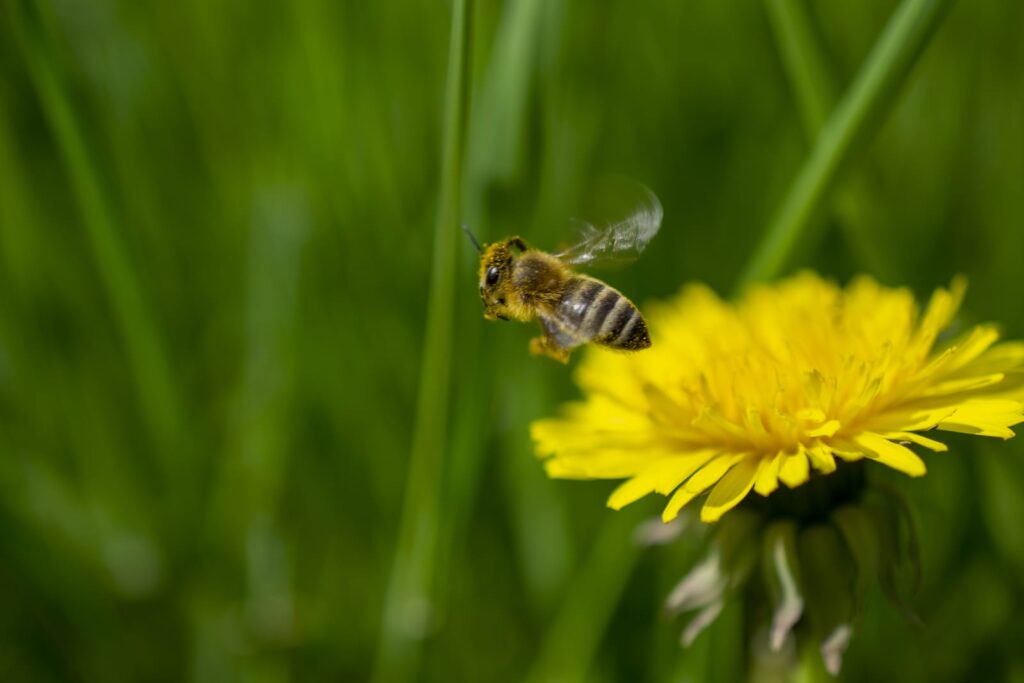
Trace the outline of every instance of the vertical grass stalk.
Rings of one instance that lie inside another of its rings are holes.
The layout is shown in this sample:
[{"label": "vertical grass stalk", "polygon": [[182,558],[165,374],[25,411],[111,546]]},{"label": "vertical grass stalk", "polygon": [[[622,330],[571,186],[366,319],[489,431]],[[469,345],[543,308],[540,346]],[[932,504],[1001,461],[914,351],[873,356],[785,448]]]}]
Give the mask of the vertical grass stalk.
[{"label": "vertical grass stalk", "polygon": [[610,514],[593,543],[593,547],[579,570],[569,583],[565,597],[543,642],[538,656],[526,680],[530,683],[581,683],[585,681],[603,635],[640,555],[640,549],[633,540],[633,533],[641,518],[640,510],[628,509]]},{"label": "vertical grass stalk", "polygon": [[765,5],[779,49],[783,66],[793,87],[804,128],[812,141],[819,134],[833,108],[837,95],[835,85],[827,70],[824,57],[805,4],[806,0],[765,0]]},{"label": "vertical grass stalk", "polygon": [[793,182],[739,280],[739,287],[777,276],[783,269],[794,248],[818,215],[837,176],[852,155],[875,130],[882,115],[895,104],[900,87],[947,10],[952,4],[952,0],[903,0],[869,54],[851,86],[829,118]]},{"label": "vertical grass stalk", "polygon": [[53,133],[78,205],[92,258],[125,345],[129,364],[138,387],[142,414],[163,456],[164,470],[177,471],[175,461],[183,461],[173,447],[181,422],[181,410],[168,359],[144,293],[144,287],[133,265],[100,177],[100,172],[90,153],[82,124],[73,106],[67,86],[55,61],[51,40],[34,4],[9,2],[8,7],[32,83],[38,95],[43,113]]},{"label": "vertical grass stalk", "polygon": [[461,195],[462,162],[469,96],[470,66],[469,62],[472,16],[470,0],[455,0],[453,7],[445,99],[442,164],[424,344],[412,444],[396,551],[385,598],[374,676],[377,683],[410,680],[418,668],[422,640],[428,632],[433,609],[432,598],[439,533],[440,496],[445,460],[449,401],[455,265]]},{"label": "vertical grass stalk", "polygon": [[[783,66],[794,92],[806,138],[813,144],[824,126],[828,116],[833,111],[838,95],[838,85],[830,70],[821,37],[815,29],[809,13],[807,0],[765,0],[765,5],[779,50]],[[872,202],[872,192],[866,173],[862,171],[843,183],[834,202],[834,214],[859,265],[877,276],[884,276],[895,271],[884,243],[872,230],[864,211]]]}]

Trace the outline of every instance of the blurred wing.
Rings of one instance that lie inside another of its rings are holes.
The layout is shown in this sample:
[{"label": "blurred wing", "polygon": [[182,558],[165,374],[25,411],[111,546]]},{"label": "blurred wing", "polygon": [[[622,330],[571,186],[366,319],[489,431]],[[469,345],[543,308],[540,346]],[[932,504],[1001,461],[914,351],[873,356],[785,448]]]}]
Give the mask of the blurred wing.
[{"label": "blurred wing", "polygon": [[663,215],[662,207],[658,199],[648,188],[643,187],[647,199],[626,219],[601,228],[588,223],[583,224],[580,240],[573,246],[554,255],[565,263],[573,265],[611,265],[625,263],[636,259],[660,228]]}]

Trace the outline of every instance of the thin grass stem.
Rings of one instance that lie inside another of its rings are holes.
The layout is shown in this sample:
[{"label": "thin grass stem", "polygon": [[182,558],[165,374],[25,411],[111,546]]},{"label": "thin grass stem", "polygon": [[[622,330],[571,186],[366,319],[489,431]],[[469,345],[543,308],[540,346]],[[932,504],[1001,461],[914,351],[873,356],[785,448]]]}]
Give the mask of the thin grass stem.
[{"label": "thin grass stem", "polygon": [[128,361],[137,385],[143,415],[163,455],[165,469],[173,470],[180,455],[172,447],[181,423],[181,407],[170,371],[170,365],[140,279],[123,240],[123,230],[114,214],[100,178],[100,172],[90,152],[82,122],[74,107],[66,84],[55,60],[52,40],[35,6],[28,3],[9,3],[10,12],[32,83],[38,95],[43,112],[51,128],[68,173],[68,179],[76,198],[91,255],[127,350]]},{"label": "thin grass stem", "polygon": [[442,165],[426,321],[427,327],[423,350],[411,452],[396,552],[385,599],[374,676],[378,683],[411,680],[418,669],[422,640],[427,634],[433,611],[433,588],[438,552],[441,491],[445,461],[450,388],[451,349],[453,333],[454,277],[459,223],[464,142],[469,103],[470,63],[470,41],[472,29],[472,4],[467,0],[455,0],[453,7],[445,99]]},{"label": "thin grass stem", "polygon": [[564,599],[542,644],[540,652],[526,680],[530,683],[577,683],[585,680],[603,635],[640,555],[640,549],[632,540],[633,533],[640,519],[638,511],[628,509],[609,515],[595,539],[592,549],[569,585]]},{"label": "thin grass stem", "polygon": [[[838,84],[828,65],[825,48],[809,14],[806,0],[765,0],[765,4],[786,73],[793,88],[806,138],[813,144],[835,106],[838,94]],[[879,276],[886,276],[894,271],[891,260],[879,239],[872,229],[864,210],[871,205],[872,191],[865,170],[855,174],[838,189],[834,210],[839,226],[851,248],[858,265]]]},{"label": "thin grass stem", "polygon": [[822,48],[817,38],[804,0],[765,0],[765,5],[775,36],[784,68],[793,87],[804,128],[811,140],[815,139],[825,124],[837,98],[836,85],[827,68]]},{"label": "thin grass stem", "polygon": [[800,240],[806,238],[808,230],[814,223],[840,171],[876,128],[881,116],[894,106],[900,87],[953,0],[904,0],[895,12],[868,56],[854,81],[826,123],[804,163],[794,179],[776,213],[738,282],[740,289],[752,283],[776,277],[782,271]]}]

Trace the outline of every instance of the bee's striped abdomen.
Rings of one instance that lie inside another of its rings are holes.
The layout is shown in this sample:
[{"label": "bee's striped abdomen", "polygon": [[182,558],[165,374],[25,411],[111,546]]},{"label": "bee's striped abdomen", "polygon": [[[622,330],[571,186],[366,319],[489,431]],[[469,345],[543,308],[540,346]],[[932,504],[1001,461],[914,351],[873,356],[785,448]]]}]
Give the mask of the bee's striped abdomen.
[{"label": "bee's striped abdomen", "polygon": [[594,341],[615,348],[630,350],[638,350],[647,348],[651,345],[645,321],[634,305],[623,296],[619,295],[620,301],[617,306],[606,319],[599,334]]},{"label": "bee's striped abdomen", "polygon": [[567,333],[573,334],[579,344],[591,341],[614,348],[630,350],[638,350],[651,346],[644,320],[633,304],[615,289],[594,279],[578,277],[567,285],[558,309],[558,321]]},{"label": "bee's striped abdomen", "polygon": [[566,286],[558,305],[557,316],[559,323],[568,331],[579,334],[594,301],[607,287],[601,282],[587,278],[574,277]]}]

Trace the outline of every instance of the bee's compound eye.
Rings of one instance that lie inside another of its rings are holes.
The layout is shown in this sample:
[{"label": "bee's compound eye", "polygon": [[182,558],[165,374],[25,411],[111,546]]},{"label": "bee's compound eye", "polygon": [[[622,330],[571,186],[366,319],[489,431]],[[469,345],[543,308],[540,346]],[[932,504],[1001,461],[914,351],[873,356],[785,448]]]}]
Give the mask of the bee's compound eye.
[{"label": "bee's compound eye", "polygon": [[487,269],[486,276],[486,283],[488,286],[492,286],[496,284],[499,278],[499,271],[497,267],[493,266]]}]

